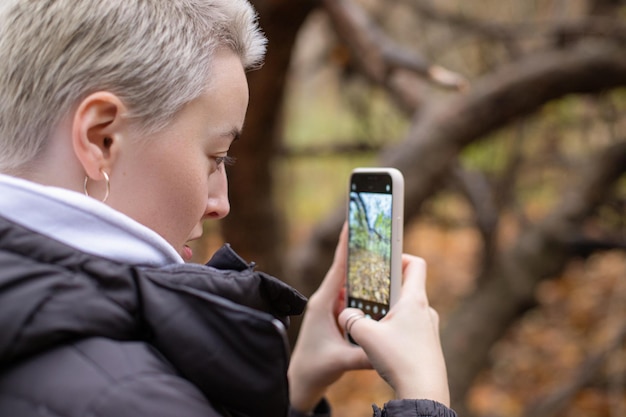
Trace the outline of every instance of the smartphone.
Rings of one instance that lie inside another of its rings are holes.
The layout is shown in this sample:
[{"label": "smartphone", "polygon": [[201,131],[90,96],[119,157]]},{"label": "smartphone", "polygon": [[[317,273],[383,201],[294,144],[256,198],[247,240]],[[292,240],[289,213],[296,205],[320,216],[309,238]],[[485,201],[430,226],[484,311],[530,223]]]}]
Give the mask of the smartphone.
[{"label": "smartphone", "polygon": [[400,171],[394,168],[357,168],[351,173],[349,188],[348,220],[349,234],[346,289],[346,302],[348,307],[358,308],[364,311],[365,315],[376,320],[383,319],[398,298],[401,284],[402,264],[404,193],[404,179]]}]

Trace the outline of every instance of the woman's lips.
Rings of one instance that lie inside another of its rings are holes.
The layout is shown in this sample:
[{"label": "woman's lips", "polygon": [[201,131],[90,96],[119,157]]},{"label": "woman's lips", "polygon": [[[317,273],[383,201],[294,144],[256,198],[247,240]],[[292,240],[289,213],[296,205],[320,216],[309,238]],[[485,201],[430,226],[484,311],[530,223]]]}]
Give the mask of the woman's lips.
[{"label": "woman's lips", "polygon": [[191,260],[193,256],[193,251],[188,245],[184,245],[182,250],[181,253],[183,260],[187,262]]}]

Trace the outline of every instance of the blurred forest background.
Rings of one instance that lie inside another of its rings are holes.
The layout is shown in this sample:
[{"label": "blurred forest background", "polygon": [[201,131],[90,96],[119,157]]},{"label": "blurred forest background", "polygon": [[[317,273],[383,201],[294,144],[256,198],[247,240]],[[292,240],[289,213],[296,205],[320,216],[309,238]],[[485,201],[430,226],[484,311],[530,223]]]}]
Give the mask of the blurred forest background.
[{"label": "blurred forest background", "polygon": [[[442,340],[448,365],[453,406],[461,416],[554,416],[621,417],[626,416],[626,0],[255,0],[261,24],[270,41],[265,67],[249,74],[251,99],[243,138],[231,149],[238,162],[229,172],[232,213],[220,224],[206,223],[206,236],[195,249],[201,262],[225,240],[244,257],[310,296],[329,266],[346,209],[349,171],[358,166],[393,166],[404,172],[406,184],[405,251],[424,257],[429,264],[429,298],[442,317]],[[370,403],[391,399],[389,388],[371,371],[346,374],[328,393],[337,417],[371,416]],[[292,342],[299,323],[293,323]]]}]

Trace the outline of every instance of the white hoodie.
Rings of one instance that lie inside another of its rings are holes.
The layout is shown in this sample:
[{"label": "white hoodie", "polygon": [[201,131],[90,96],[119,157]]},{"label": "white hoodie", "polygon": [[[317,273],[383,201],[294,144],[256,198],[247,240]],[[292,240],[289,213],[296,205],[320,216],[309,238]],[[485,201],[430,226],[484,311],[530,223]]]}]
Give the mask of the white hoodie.
[{"label": "white hoodie", "polygon": [[52,238],[86,253],[121,262],[142,266],[161,266],[174,263],[184,263],[183,259],[170,244],[155,232],[123,214],[96,200],[80,193],[61,188],[41,185],[22,179],[0,174],[0,215],[24,227]]}]

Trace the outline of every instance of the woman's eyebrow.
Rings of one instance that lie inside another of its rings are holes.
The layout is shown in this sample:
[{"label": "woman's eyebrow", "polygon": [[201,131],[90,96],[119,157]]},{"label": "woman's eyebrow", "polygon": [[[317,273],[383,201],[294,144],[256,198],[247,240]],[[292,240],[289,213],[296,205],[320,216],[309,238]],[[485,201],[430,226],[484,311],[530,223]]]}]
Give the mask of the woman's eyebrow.
[{"label": "woman's eyebrow", "polygon": [[234,128],[222,134],[221,137],[231,139],[234,141],[232,142],[239,140],[242,132],[240,128]]}]

